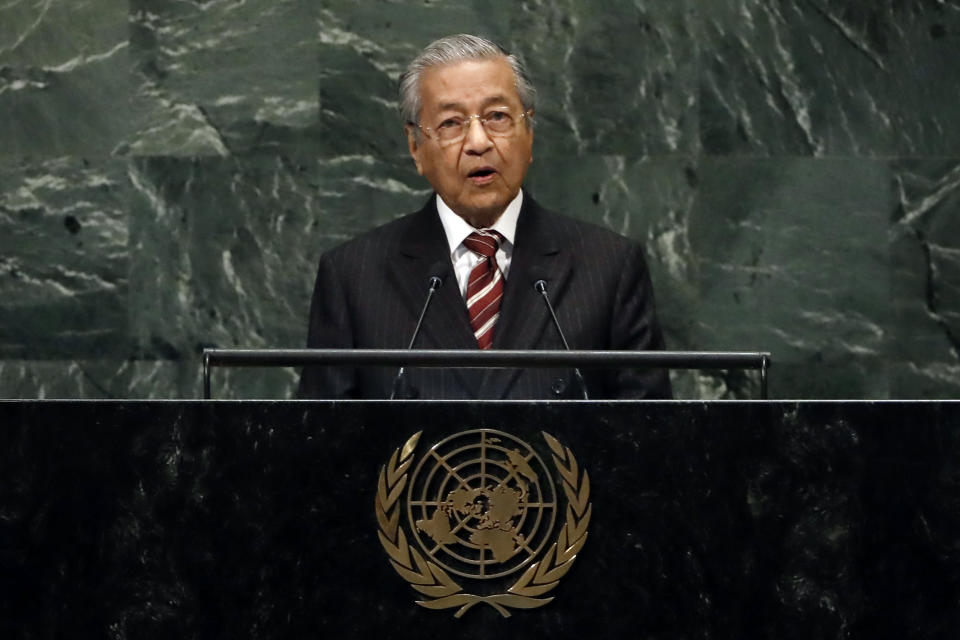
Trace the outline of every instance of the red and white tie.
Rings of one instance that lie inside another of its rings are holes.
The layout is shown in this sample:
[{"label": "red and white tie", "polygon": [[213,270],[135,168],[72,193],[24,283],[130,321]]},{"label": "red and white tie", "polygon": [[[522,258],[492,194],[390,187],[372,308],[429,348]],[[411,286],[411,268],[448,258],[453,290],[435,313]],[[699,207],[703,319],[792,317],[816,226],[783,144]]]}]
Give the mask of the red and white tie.
[{"label": "red and white tie", "polygon": [[489,349],[492,343],[494,326],[499,316],[500,305],[503,293],[504,280],[496,259],[496,253],[503,238],[497,231],[482,230],[470,234],[463,242],[465,247],[480,257],[480,260],[470,273],[466,293],[466,302],[471,326],[480,349]]}]

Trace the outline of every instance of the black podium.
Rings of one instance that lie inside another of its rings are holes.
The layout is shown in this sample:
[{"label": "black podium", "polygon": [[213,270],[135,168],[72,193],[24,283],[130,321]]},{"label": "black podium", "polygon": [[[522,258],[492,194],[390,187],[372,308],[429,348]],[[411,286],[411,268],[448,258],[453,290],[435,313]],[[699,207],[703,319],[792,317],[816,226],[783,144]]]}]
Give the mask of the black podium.
[{"label": "black podium", "polygon": [[960,403],[944,402],[448,402],[0,401],[0,638],[447,638],[629,637],[648,638],[949,638],[960,628]]}]

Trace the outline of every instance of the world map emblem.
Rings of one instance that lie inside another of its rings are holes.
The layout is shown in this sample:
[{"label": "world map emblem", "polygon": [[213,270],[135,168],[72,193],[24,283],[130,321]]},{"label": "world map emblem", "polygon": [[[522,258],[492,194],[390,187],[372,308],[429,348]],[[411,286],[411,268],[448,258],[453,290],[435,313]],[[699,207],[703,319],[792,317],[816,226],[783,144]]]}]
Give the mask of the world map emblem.
[{"label": "world map emblem", "polygon": [[535,609],[554,599],[546,596],[569,570],[586,540],[591,511],[588,473],[580,470],[571,451],[546,432],[540,433],[547,447],[549,463],[530,444],[502,430],[476,429],[453,434],[418,454],[420,431],[394,452],[381,472],[375,504],[379,538],[396,572],[425,598],[416,603],[430,609],[456,609],[456,618],[482,602],[509,618],[511,609]]}]

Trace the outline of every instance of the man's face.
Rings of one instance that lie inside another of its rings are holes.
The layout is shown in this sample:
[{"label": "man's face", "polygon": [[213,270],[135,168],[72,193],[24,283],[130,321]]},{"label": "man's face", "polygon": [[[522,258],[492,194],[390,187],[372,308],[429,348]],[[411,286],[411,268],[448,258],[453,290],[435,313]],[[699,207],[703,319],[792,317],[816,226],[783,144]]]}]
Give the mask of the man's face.
[{"label": "man's face", "polygon": [[[421,135],[418,142],[413,127],[407,129],[409,149],[419,172],[451,208],[475,227],[491,226],[519,191],[532,159],[533,130],[525,120],[520,118],[510,135],[491,137],[477,119],[473,117],[462,140],[444,147],[433,137]],[[516,89],[514,73],[505,58],[469,61],[427,69],[420,78],[421,113],[420,124],[424,127],[435,128],[447,118],[466,118],[475,114],[483,115],[493,110],[507,110],[517,119],[524,110]]]}]

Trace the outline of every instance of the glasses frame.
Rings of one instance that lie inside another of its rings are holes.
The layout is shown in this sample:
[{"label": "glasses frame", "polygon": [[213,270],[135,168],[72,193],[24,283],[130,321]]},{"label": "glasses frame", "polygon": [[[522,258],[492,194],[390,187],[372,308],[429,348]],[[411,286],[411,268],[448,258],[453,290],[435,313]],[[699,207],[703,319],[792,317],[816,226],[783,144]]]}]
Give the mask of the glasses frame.
[{"label": "glasses frame", "polygon": [[490,131],[486,125],[486,117],[494,113],[505,113],[513,117],[509,111],[499,110],[496,109],[484,115],[474,114],[466,116],[461,126],[461,133],[458,137],[448,140],[442,140],[433,128],[424,126],[419,123],[416,124],[417,128],[428,138],[435,141],[440,146],[451,146],[461,142],[467,137],[467,133],[473,119],[477,119],[486,135],[491,138],[496,137],[509,137],[514,134],[519,124],[526,118],[532,118],[532,109],[527,109],[521,112],[520,114],[514,121],[513,127],[507,132],[502,133]]}]

